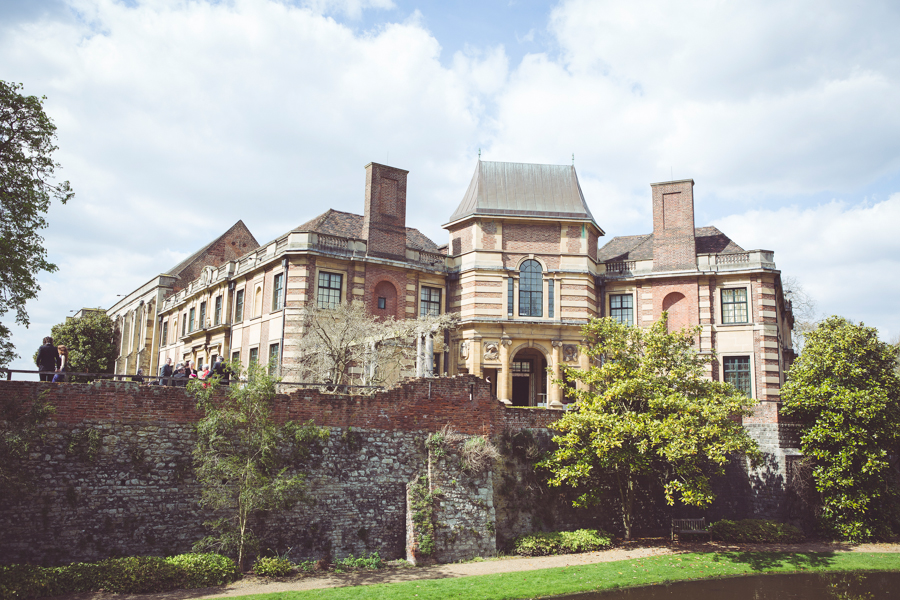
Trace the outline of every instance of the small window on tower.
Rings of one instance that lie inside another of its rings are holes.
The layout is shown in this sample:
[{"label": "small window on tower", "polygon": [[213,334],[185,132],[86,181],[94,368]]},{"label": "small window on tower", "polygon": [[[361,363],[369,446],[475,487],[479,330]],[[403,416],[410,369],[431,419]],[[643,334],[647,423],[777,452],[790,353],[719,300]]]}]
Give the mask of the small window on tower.
[{"label": "small window on tower", "polygon": [[378,297],[377,306],[378,304],[378,309],[382,310],[386,309],[386,298],[384,297]]}]

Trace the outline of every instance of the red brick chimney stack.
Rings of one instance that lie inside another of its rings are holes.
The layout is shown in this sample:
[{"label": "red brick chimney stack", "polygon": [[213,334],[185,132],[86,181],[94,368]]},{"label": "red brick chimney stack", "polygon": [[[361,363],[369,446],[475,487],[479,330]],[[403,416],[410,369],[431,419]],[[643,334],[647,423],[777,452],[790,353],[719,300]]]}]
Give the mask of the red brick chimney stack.
[{"label": "red brick chimney stack", "polygon": [[367,255],[406,261],[406,230],[405,221],[406,207],[407,171],[376,163],[369,163],[366,167],[365,211],[362,237],[367,240]]},{"label": "red brick chimney stack", "polygon": [[694,224],[693,187],[695,182],[691,179],[651,184],[652,192],[654,233],[653,240],[653,271],[663,271],[693,270],[697,269]]}]

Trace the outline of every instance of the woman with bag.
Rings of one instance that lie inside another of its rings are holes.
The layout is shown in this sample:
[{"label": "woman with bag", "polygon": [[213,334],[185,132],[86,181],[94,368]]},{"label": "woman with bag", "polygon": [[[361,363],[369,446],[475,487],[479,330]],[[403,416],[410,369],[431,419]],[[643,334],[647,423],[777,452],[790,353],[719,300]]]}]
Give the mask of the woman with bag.
[{"label": "woman with bag", "polygon": [[66,382],[66,372],[68,368],[68,351],[66,345],[59,345],[57,349],[60,357],[60,365],[53,377],[52,382]]}]

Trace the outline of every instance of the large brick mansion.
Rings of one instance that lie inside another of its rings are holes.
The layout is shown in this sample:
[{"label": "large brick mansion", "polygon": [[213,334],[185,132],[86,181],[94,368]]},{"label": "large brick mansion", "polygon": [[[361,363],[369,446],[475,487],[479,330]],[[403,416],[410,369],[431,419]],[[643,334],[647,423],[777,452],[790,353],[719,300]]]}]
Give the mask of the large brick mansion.
[{"label": "large brick mansion", "polygon": [[783,376],[794,355],[791,345],[792,315],[771,250],[745,250],[714,227],[695,227],[692,179],[652,184],[653,233],[615,238],[601,246],[598,239],[605,235],[588,209],[574,167],[478,161],[467,191],[446,224],[450,243],[440,246],[406,223],[407,171],[375,163],[366,166],[364,215],[331,210],[261,246],[241,222],[170,271],[150,280],[106,311],[116,320],[121,337],[117,374],[132,374],[140,367],[153,375],[166,358],[206,365],[218,357],[279,362],[284,381],[294,381],[303,308],[313,305],[325,308],[344,302],[360,302],[370,314],[403,318],[448,311],[460,313],[460,326],[435,343],[435,374],[470,373],[486,379],[499,399],[520,406],[560,407],[566,400],[553,382],[562,364],[586,366],[586,357],[579,352],[580,326],[593,316],[609,316],[633,325],[648,326],[668,310],[670,327],[701,325],[700,350],[718,353],[709,376],[729,381],[761,401],[778,401]]}]

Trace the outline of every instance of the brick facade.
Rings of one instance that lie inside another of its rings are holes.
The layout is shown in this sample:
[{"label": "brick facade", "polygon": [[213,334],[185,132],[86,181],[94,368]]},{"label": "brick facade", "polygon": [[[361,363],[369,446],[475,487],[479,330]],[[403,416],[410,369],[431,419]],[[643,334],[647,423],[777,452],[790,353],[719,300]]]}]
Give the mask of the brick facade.
[{"label": "brick facade", "polygon": [[696,269],[696,249],[694,227],[693,180],[652,184],[653,217],[654,227],[653,266],[655,271]]},{"label": "brick facade", "polygon": [[371,162],[366,168],[365,209],[362,236],[368,243],[368,255],[406,261],[407,238],[405,221],[406,211],[407,171]]}]

